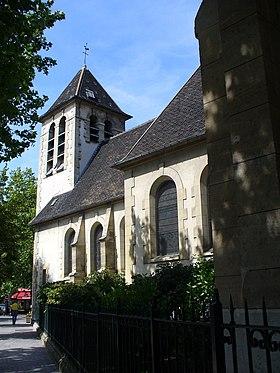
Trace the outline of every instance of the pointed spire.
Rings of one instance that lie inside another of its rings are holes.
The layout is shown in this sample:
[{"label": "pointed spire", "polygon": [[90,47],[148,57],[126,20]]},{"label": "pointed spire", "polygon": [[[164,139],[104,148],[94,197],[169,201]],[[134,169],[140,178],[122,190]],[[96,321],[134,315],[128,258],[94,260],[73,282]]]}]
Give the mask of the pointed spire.
[{"label": "pointed spire", "polygon": [[84,66],[74,77],[72,80],[45,114],[41,115],[41,120],[70,101],[77,98],[85,101],[90,102],[95,105],[109,110],[120,114],[125,117],[126,120],[131,118],[131,116],[123,112],[101,85],[95,78],[89,70]]}]

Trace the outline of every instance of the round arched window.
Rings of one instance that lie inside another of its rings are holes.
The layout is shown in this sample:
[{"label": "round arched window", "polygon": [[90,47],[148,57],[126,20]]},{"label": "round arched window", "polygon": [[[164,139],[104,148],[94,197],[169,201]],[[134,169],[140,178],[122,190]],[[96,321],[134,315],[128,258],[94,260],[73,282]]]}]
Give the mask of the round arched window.
[{"label": "round arched window", "polygon": [[72,228],[68,230],[65,237],[65,245],[64,264],[64,275],[67,276],[73,271],[73,257],[72,259],[73,253],[73,244],[75,236],[75,232]]},{"label": "round arched window", "polygon": [[172,180],[168,180],[161,184],[156,193],[155,203],[156,213],[156,233],[157,251],[157,255],[166,255],[171,254],[178,253],[179,249],[178,224],[178,217],[177,198],[176,185]]},{"label": "round arched window", "polygon": [[91,271],[96,271],[100,269],[101,269],[101,247],[100,238],[102,237],[103,229],[102,225],[98,224],[95,229],[92,229],[91,234]]}]

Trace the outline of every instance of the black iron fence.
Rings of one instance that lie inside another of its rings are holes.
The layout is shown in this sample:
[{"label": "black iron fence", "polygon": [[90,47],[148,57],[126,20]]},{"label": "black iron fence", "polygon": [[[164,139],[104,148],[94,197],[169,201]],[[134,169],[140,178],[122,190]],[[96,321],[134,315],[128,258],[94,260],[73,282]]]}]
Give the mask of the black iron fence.
[{"label": "black iron fence", "polygon": [[232,298],[230,298],[230,306],[228,310],[224,312],[223,319],[227,319],[225,323],[222,319],[219,327],[222,331],[222,339],[219,347],[225,355],[225,365],[220,368],[222,372],[230,372],[239,373],[248,372],[253,373],[257,372],[264,373],[276,373],[280,372],[280,310],[267,310],[265,301],[263,300],[261,309],[256,309],[250,310],[245,300],[243,309],[235,309],[233,303]]},{"label": "black iron fence", "polygon": [[[50,336],[73,360],[77,366],[77,371],[86,372],[152,373],[179,372],[202,373],[221,373],[232,372],[236,373],[255,372],[280,372],[280,328],[268,324],[268,313],[264,302],[262,310],[250,313],[246,302],[243,309],[235,310],[231,301],[229,310],[223,311],[220,302],[216,298],[216,302],[211,305],[209,321],[191,321],[163,320],[152,317],[143,317],[103,313],[90,313],[47,306],[43,316],[44,329]],[[254,319],[256,323],[250,323],[250,317]]]}]

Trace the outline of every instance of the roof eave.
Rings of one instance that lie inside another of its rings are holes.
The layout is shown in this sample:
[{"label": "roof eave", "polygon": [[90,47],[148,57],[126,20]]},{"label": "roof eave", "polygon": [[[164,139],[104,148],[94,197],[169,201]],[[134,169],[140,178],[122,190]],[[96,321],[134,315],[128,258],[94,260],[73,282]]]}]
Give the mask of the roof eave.
[{"label": "roof eave", "polygon": [[125,196],[122,196],[99,203],[93,204],[87,207],[82,207],[72,212],[59,215],[52,218],[49,218],[38,222],[34,222],[36,219],[36,217],[28,224],[33,227],[43,225],[52,221],[56,221],[56,220],[68,217],[72,217],[78,214],[84,213],[84,212],[92,209],[93,208],[105,206],[111,203],[114,203],[119,201],[123,201],[124,197]]},{"label": "roof eave", "polygon": [[85,99],[77,96],[74,96],[69,99],[70,100],[65,101],[58,105],[54,108],[52,110],[48,110],[46,113],[42,114],[39,118],[39,122],[41,122],[41,123],[47,118],[53,116],[53,114],[57,111],[62,107],[66,105],[67,105],[73,101],[80,101],[90,103],[100,108],[108,110],[113,113],[123,117],[127,120],[128,120],[134,117],[124,112],[115,110],[111,108],[109,108],[103,105],[97,103],[90,100]]},{"label": "roof eave", "polygon": [[206,134],[202,134],[193,138],[185,140],[179,143],[174,144],[170,146],[154,152],[145,155],[139,156],[130,160],[125,161],[125,160],[115,164],[111,166],[117,169],[122,170],[123,170],[127,168],[130,168],[137,164],[137,165],[141,163],[145,163],[158,156],[164,154],[162,153],[167,153],[179,150],[187,145],[189,146],[194,145],[203,141],[206,139]]}]

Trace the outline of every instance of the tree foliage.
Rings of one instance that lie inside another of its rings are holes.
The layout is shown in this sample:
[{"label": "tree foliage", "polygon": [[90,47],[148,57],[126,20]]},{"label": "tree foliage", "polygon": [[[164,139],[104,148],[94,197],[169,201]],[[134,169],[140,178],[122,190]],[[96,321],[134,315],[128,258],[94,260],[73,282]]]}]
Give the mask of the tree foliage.
[{"label": "tree foliage", "polygon": [[84,310],[91,312],[95,312],[99,310],[107,312],[117,312],[125,314],[131,314],[143,316],[150,316],[152,308],[154,316],[162,318],[189,319],[199,319],[207,314],[214,289],[214,274],[213,261],[201,258],[188,267],[181,264],[159,266],[153,275],[135,275],[131,284],[126,284],[123,278],[119,275],[107,271],[97,272],[92,275],[82,284],[59,283],[49,284],[42,286],[39,292],[39,300],[41,304],[59,305],[68,308]]},{"label": "tree foliage", "polygon": [[38,92],[34,89],[33,82],[37,71],[47,74],[50,67],[56,64],[55,60],[47,56],[43,56],[39,53],[49,50],[52,44],[48,42],[44,34],[45,30],[52,27],[56,21],[64,18],[64,14],[58,11],[52,12],[53,1],[49,0],[45,1],[41,0],[0,0],[0,47],[1,51],[0,60],[0,84],[1,88],[0,103],[0,161],[7,161],[21,154],[30,144],[34,142],[36,134],[35,130],[35,126],[38,120],[37,110],[43,106],[47,98],[46,96],[40,97]]},{"label": "tree foliage", "polygon": [[30,287],[32,280],[33,242],[33,232],[31,228],[28,224],[35,215],[36,197],[36,180],[32,170],[28,168],[24,170],[17,169],[9,174],[6,167],[0,172],[0,220],[1,230],[0,253],[0,287],[1,295],[6,292],[11,292],[14,288],[21,287]]}]

